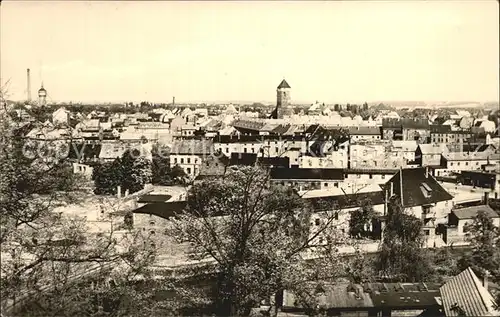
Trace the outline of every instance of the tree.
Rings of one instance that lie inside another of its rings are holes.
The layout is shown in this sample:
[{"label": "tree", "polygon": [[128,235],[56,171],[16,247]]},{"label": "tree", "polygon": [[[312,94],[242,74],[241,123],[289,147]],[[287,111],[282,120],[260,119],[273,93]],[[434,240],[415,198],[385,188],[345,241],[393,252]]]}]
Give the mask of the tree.
[{"label": "tree", "polygon": [[[113,230],[97,233],[90,231],[89,225],[84,218],[55,212],[55,208],[82,202],[82,198],[88,196],[76,175],[69,172],[66,159],[50,156],[50,152],[41,152],[33,156],[22,133],[22,124],[14,121],[4,112],[0,112],[0,195],[2,202],[0,206],[0,230],[1,264],[0,286],[2,290],[2,313],[12,313],[19,316],[15,311],[26,310],[23,314],[32,316],[38,313],[44,316],[78,315],[86,309],[95,310],[95,305],[81,306],[86,300],[96,293],[89,288],[84,290],[74,286],[79,282],[79,275],[90,268],[94,268],[96,277],[106,272],[98,267],[108,265],[121,268],[111,273],[118,279],[132,276],[141,272],[155,253],[145,249],[141,239],[135,239],[132,232],[123,234],[124,239],[118,239]],[[126,236],[132,237],[126,242]]]},{"label": "tree", "polygon": [[362,207],[352,212],[349,223],[349,232],[351,237],[358,238],[365,238],[370,236],[371,232],[371,225],[376,215],[376,213],[373,208],[373,207],[369,201],[362,202]]},{"label": "tree", "polygon": [[[191,187],[187,197],[187,209],[176,217],[173,223],[173,229],[169,231],[176,240],[188,242],[193,246],[192,257],[196,259],[209,259],[214,263],[210,270],[217,278],[217,288],[214,298],[219,315],[247,315],[252,307],[259,304],[261,300],[270,298],[284,289],[302,292],[307,281],[315,280],[319,277],[330,278],[339,270],[335,268],[327,272],[324,266],[318,264],[320,260],[308,262],[304,260],[304,252],[309,249],[311,243],[321,234],[325,234],[332,245],[337,241],[334,231],[327,231],[334,218],[333,214],[325,217],[324,223],[310,236],[311,208],[307,207],[302,199],[289,187],[272,185],[269,180],[269,174],[256,167],[242,167],[231,169],[223,178],[206,180]],[[337,258],[332,251],[331,259]]]},{"label": "tree", "polygon": [[369,109],[368,104],[366,101],[363,105],[363,111],[368,111],[368,107]]},{"label": "tree", "polygon": [[423,222],[414,216],[406,214],[404,209],[397,199],[393,199],[389,202],[385,229],[383,232],[383,238],[377,261],[377,268],[382,274],[392,280],[415,282],[425,281],[433,272],[427,251],[422,248],[424,241],[422,233]]},{"label": "tree", "polygon": [[483,276],[488,273],[496,281],[500,282],[500,229],[495,226],[491,218],[481,209],[472,224],[468,226],[468,238],[471,243],[472,248],[472,252],[461,258],[459,264],[461,269],[465,269],[470,266],[480,275]]},{"label": "tree", "polygon": [[132,149],[125,151],[121,158],[117,158],[111,163],[104,163],[96,166],[93,172],[93,176],[95,188],[94,192],[99,195],[112,194],[116,194],[118,186],[121,186],[121,190],[125,193],[128,189],[129,193],[134,193],[143,189],[144,189],[144,185],[151,182],[152,173],[151,162],[141,155],[140,151],[136,149]]}]

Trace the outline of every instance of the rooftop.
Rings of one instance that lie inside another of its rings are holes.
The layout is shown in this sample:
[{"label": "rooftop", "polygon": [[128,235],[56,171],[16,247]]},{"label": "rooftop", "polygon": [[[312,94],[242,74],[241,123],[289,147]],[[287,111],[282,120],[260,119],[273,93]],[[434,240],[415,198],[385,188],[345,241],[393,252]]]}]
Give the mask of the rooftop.
[{"label": "rooftop", "polygon": [[443,306],[446,316],[450,317],[455,316],[496,316],[500,315],[500,311],[494,309],[494,300],[492,296],[484,286],[470,267],[448,281],[440,288],[440,292]]},{"label": "rooftop", "polygon": [[474,206],[465,208],[461,208],[452,210],[452,213],[459,219],[474,219],[478,215],[480,211],[484,212],[488,218],[500,218],[500,215],[491,208],[490,206],[486,205],[481,205],[479,206]]}]

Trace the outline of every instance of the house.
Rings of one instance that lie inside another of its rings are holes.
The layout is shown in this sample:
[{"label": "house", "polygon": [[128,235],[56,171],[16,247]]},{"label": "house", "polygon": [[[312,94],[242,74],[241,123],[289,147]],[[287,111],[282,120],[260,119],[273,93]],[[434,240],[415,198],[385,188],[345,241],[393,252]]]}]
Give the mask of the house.
[{"label": "house", "polygon": [[384,118],[382,124],[382,138],[386,140],[414,140],[420,143],[425,143],[430,136],[430,128],[428,120],[424,119],[400,119]]},{"label": "house", "polygon": [[212,141],[204,139],[200,140],[190,139],[192,140],[178,140],[173,143],[170,154],[170,167],[172,168],[177,165],[181,167],[189,177],[194,178],[199,174],[200,168],[204,160],[209,156],[215,154]]},{"label": "house", "polygon": [[452,145],[459,143],[465,143],[473,136],[472,132],[465,130],[452,130],[452,127],[448,125],[430,125],[430,133],[431,143],[444,143]]},{"label": "house", "polygon": [[[339,316],[343,317],[352,316],[366,317],[371,316],[442,316],[439,298],[440,290],[440,285],[436,283],[375,283],[355,284],[338,282],[340,283],[324,283],[320,289],[315,289],[314,295],[319,306],[319,310],[324,312],[326,316]],[[298,299],[290,292],[285,290],[279,298],[278,307],[278,317],[306,317],[308,312]]]},{"label": "house", "polygon": [[440,166],[441,162],[441,157],[443,153],[447,153],[449,148],[444,144],[419,144],[415,153],[415,161],[418,165],[424,167],[429,166],[433,167],[436,166]]},{"label": "house", "polygon": [[349,168],[358,169],[380,169],[385,168],[392,169],[406,166],[407,161],[403,157],[402,153],[391,152],[391,145],[390,141],[384,140],[382,141],[360,141],[354,144],[350,144],[349,149]]},{"label": "house", "polygon": [[466,236],[469,229],[468,226],[472,224],[480,212],[484,212],[486,216],[492,220],[495,226],[500,227],[500,215],[495,211],[488,205],[481,205],[477,206],[474,206],[462,208],[454,208],[451,212],[448,217],[448,229],[444,238],[445,242],[449,243],[454,242],[460,241],[465,241]]},{"label": "house", "polygon": [[356,142],[362,140],[380,140],[382,137],[382,132],[380,128],[381,127],[366,127],[359,126],[355,127],[349,127],[349,134],[351,143]]},{"label": "house", "polygon": [[493,154],[487,151],[485,152],[454,152],[446,153],[442,155],[441,165],[446,168],[450,172],[459,173],[462,171],[481,170],[484,165],[488,165],[492,163],[496,163],[500,161],[500,154],[493,153]]},{"label": "house", "polygon": [[405,160],[410,163],[411,162],[415,162],[415,155],[418,145],[417,141],[411,140],[403,141],[399,141],[395,140],[397,141],[392,141],[390,151],[392,153],[398,153],[397,156],[400,156]]},{"label": "house", "polygon": [[395,196],[400,200],[403,207],[415,216],[422,219],[429,218],[445,218],[451,206],[452,195],[447,192],[431,174],[428,168],[408,168],[399,170],[384,186],[389,198]]},{"label": "house", "polygon": [[70,113],[66,108],[62,107],[53,112],[52,117],[52,123],[55,125],[69,125],[70,119]]},{"label": "house", "polygon": [[470,267],[456,276],[447,281],[439,290],[443,309],[446,317],[463,316],[499,316],[500,312],[494,300],[493,296],[489,292],[486,280],[482,283]]},{"label": "house", "polygon": [[343,169],[320,169],[298,168],[271,168],[270,173],[272,182],[287,185],[294,186],[299,190],[319,189],[329,187],[338,187],[340,182],[344,179]]},{"label": "house", "polygon": [[147,144],[135,143],[123,142],[102,142],[101,147],[99,154],[99,160],[104,161],[113,161],[117,158],[121,158],[126,151],[133,151],[137,150],[140,156],[142,156],[150,160],[152,159],[152,152],[151,154],[152,144]]}]

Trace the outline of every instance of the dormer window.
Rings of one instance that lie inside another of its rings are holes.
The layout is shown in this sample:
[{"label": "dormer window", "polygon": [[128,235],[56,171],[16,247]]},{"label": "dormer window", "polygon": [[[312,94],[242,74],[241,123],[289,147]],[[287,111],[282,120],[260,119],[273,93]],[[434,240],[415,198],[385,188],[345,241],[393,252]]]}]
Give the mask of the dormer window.
[{"label": "dormer window", "polygon": [[421,190],[425,198],[430,198],[432,194],[432,190],[428,184],[426,183],[422,183],[420,187]]}]

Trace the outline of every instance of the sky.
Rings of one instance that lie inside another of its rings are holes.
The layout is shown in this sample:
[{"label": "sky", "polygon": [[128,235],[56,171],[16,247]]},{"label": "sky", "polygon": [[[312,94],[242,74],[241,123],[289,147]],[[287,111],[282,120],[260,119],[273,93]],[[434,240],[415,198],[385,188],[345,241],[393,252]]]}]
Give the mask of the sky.
[{"label": "sky", "polygon": [[233,2],[157,1],[147,2],[113,1],[2,1],[0,8],[0,69],[2,85],[8,81],[10,100],[26,100],[26,69],[31,68],[31,91],[34,99],[42,81],[51,101],[94,102],[114,102],[133,101],[170,102],[175,95],[177,102],[254,101],[275,102],[277,86],[284,77],[290,85],[292,103],[339,103],[390,100],[401,101],[499,101],[499,10],[497,1],[476,0],[472,1],[290,1]]}]

